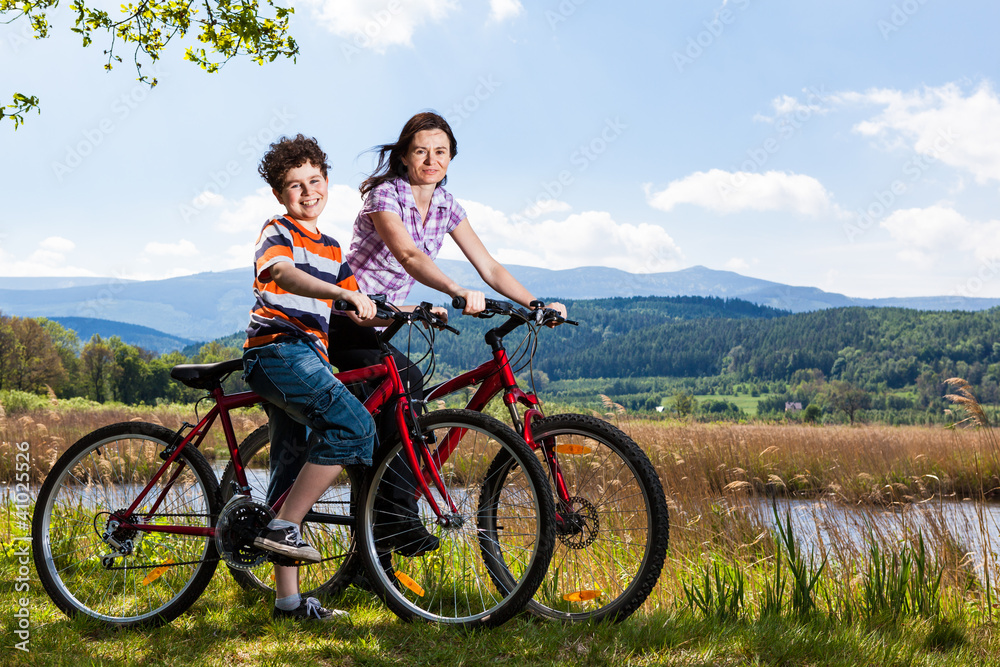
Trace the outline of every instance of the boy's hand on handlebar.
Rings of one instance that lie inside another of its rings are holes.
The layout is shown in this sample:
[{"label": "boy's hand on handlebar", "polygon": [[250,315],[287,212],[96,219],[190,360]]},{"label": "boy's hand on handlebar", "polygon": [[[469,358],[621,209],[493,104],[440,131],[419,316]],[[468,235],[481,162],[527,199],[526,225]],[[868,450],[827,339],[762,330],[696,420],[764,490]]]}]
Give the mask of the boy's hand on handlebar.
[{"label": "boy's hand on handlebar", "polygon": [[355,307],[357,318],[363,321],[373,319],[376,315],[376,305],[368,296],[360,292],[349,291],[345,294],[343,299],[351,304]]},{"label": "boy's hand on handlebar", "polygon": [[448,311],[446,308],[439,306],[434,306],[430,309],[430,313],[439,318],[442,322],[446,323],[448,320]]}]

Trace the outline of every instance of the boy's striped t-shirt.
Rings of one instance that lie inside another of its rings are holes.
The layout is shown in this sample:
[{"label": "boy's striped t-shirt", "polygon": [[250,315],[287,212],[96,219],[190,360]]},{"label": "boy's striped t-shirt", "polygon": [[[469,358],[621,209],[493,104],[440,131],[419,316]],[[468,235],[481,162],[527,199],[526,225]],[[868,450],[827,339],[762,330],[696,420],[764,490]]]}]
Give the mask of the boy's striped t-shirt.
[{"label": "boy's striped t-shirt", "polygon": [[281,262],[291,262],[297,268],[319,279],[349,290],[358,291],[358,286],[350,267],[343,259],[340,244],[332,237],[319,233],[311,233],[287,216],[274,216],[264,226],[256,243],[254,289],[255,303],[250,315],[245,349],[268,344],[286,336],[301,338],[314,344],[323,357],[327,359],[329,320],[333,300],[301,296],[285,291],[276,284],[270,274],[270,268]]}]

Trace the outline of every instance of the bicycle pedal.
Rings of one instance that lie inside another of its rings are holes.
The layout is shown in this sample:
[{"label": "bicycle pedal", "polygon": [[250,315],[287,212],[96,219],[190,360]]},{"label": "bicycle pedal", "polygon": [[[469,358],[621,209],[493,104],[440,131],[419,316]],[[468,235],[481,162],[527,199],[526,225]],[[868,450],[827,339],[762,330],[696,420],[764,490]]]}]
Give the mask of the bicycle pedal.
[{"label": "bicycle pedal", "polygon": [[286,567],[302,567],[300,566],[311,564],[304,561],[295,559],[281,554],[271,553],[268,559],[270,561],[275,565]]}]

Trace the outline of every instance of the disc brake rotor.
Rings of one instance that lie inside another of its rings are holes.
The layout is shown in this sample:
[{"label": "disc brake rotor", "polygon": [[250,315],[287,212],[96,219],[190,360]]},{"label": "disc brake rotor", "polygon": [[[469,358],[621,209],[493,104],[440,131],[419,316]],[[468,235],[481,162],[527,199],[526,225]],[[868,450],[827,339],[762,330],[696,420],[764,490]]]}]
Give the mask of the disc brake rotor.
[{"label": "disc brake rotor", "polygon": [[558,511],[563,519],[557,529],[557,535],[560,541],[571,549],[582,549],[588,547],[595,541],[600,528],[597,508],[587,499],[580,497],[571,497],[568,502],[568,509],[562,508]]}]

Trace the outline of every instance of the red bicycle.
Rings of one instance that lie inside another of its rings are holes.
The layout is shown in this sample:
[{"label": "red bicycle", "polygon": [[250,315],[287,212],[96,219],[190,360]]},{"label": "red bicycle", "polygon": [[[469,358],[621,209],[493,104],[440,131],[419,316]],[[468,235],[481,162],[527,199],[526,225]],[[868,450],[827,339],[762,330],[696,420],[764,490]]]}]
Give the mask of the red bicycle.
[{"label": "red bicycle", "polygon": [[[543,463],[549,475],[556,506],[556,549],[545,580],[527,608],[540,615],[563,620],[623,620],[633,613],[648,597],[662,570],[669,538],[668,508],[660,480],[648,457],[629,436],[604,420],[578,414],[543,416],[537,396],[520,389],[502,339],[522,326],[528,327],[531,341],[524,355],[528,366],[537,348],[537,332],[550,325],[572,324],[536,300],[529,311],[507,302],[486,299],[487,307],[478,317],[506,316],[508,320],[484,334],[493,358],[471,370],[426,391],[426,401],[431,402],[458,391],[478,386],[465,408],[480,413],[493,398],[501,394],[515,428]],[[493,470],[500,478],[516,469],[511,461],[506,468]],[[452,306],[464,309],[464,300],[456,297]]]},{"label": "red bicycle", "polygon": [[[380,337],[383,353],[381,364],[338,374],[343,383],[382,380],[364,404],[371,413],[393,410],[399,437],[378,447],[372,468],[349,468],[308,514],[303,524],[304,537],[326,557],[314,572],[304,567],[302,590],[356,567],[358,555],[375,592],[401,617],[472,626],[501,624],[528,603],[545,575],[554,545],[555,518],[545,471],[520,437],[499,421],[468,410],[443,410],[418,417],[405,393],[403,383],[386,343],[403,325],[419,322],[434,328],[445,326],[423,308],[404,313],[385,305],[383,297],[378,316],[394,321]],[[129,422],[110,425],[81,438],[57,460],[40,489],[32,522],[34,562],[43,586],[56,605],[68,615],[84,615],[114,626],[151,626],[169,622],[189,608],[206,588],[220,560],[260,582],[269,556],[253,546],[253,540],[284,500],[284,495],[270,508],[261,502],[260,478],[266,487],[267,457],[250,456],[265,451],[267,427],[256,430],[238,446],[229,411],[263,402],[254,392],[224,394],[220,382],[243,367],[240,359],[214,364],[176,366],[171,377],[206,392],[214,404],[203,418],[174,432],[153,423]],[[376,500],[387,481],[386,470],[401,455],[413,470],[412,494],[419,499],[420,517],[441,542],[438,550],[410,559],[382,548],[380,540],[390,538],[383,523],[377,539],[373,526]],[[218,418],[232,459],[224,472],[222,492],[213,469],[198,448]]]}]

